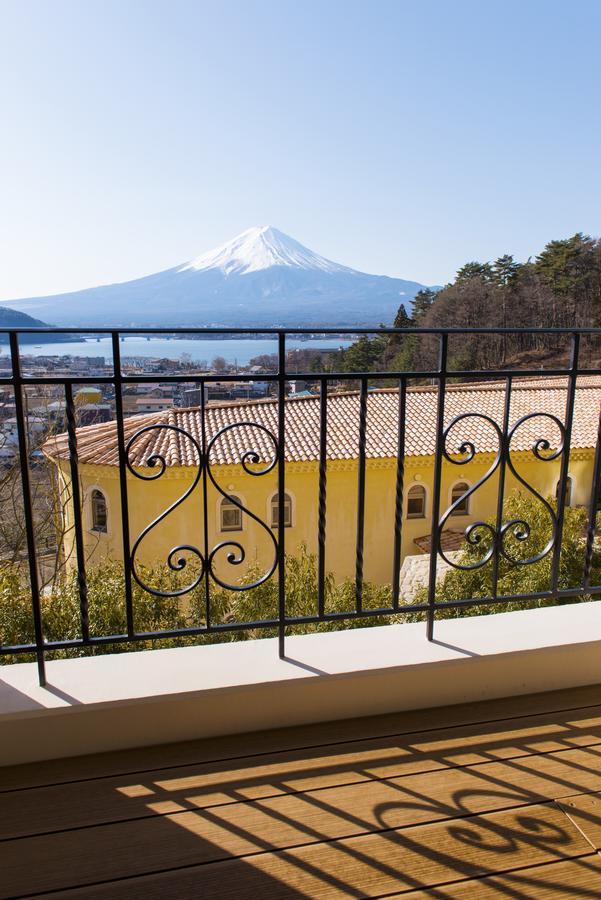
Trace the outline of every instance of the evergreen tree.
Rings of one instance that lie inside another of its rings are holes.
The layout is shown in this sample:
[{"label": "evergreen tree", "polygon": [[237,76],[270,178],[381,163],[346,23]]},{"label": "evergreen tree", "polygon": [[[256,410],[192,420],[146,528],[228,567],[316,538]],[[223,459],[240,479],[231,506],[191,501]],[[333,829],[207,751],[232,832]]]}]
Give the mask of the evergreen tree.
[{"label": "evergreen tree", "polygon": [[511,288],[516,284],[518,278],[522,267],[519,263],[515,261],[512,255],[506,254],[496,259],[492,267],[496,283],[500,286]]},{"label": "evergreen tree", "polygon": [[464,282],[473,279],[479,279],[485,282],[490,282],[494,281],[494,275],[492,266],[488,262],[483,264],[477,261],[472,261],[467,263],[458,270],[456,277],[456,283]]},{"label": "evergreen tree", "polygon": [[362,335],[359,340],[352,344],[345,350],[341,351],[343,355],[340,371],[349,373],[354,372],[364,372],[375,371],[380,368],[383,354],[387,344],[387,337],[384,335],[375,337],[371,339],[366,335]]},{"label": "evergreen tree", "polygon": [[559,294],[565,294],[577,292],[583,287],[590,272],[591,261],[595,248],[595,242],[588,236],[578,233],[568,239],[551,241],[545,247],[541,254],[536,257],[535,268],[537,274]]},{"label": "evergreen tree", "polygon": [[[412,320],[415,325],[419,325],[422,320],[433,304],[437,296],[438,292],[426,287],[416,293],[413,303]],[[400,314],[400,308],[398,315]]]},{"label": "evergreen tree", "polygon": [[393,323],[393,328],[409,328],[413,324],[411,319],[407,313],[404,305],[401,304],[398,310]]},{"label": "evergreen tree", "polygon": [[[425,287],[415,295],[410,318],[406,307],[400,305],[393,325],[400,329],[412,326],[435,328],[475,328],[485,325],[499,329],[516,328],[524,331],[490,335],[452,336],[449,342],[449,362],[457,369],[474,368],[497,369],[512,361],[533,362],[537,367],[564,363],[569,347],[565,336],[548,333],[528,333],[527,329],[541,327],[575,328],[601,326],[601,241],[579,233],[570,238],[550,242],[533,262],[518,263],[511,254],[500,255],[493,263],[468,262],[458,272],[454,282],[437,291]],[[437,340],[426,335],[397,334],[364,338],[342,354],[339,371],[416,371],[436,366],[438,347]],[[593,367],[601,365],[599,341],[584,339],[581,345],[581,357]]]}]

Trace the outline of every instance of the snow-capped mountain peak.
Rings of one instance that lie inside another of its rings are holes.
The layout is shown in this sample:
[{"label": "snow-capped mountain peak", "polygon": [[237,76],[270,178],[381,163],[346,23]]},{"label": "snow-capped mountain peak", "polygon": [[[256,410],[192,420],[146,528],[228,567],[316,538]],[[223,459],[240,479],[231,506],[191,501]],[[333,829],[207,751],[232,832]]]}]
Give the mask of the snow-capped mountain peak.
[{"label": "snow-capped mountain peak", "polygon": [[323,272],[334,274],[341,273],[351,274],[354,270],[331,261],[310,250],[291,237],[270,225],[252,227],[213,250],[196,257],[178,271],[192,270],[199,271],[215,269],[227,276],[248,274],[279,266]]},{"label": "snow-capped mountain peak", "polygon": [[320,326],[376,325],[393,321],[401,302],[409,304],[422,285],[412,281],[364,273],[333,262],[310,250],[291,237],[270,226],[252,227],[230,241],[188,262],[131,281],[100,286],[66,294],[9,301],[10,307],[57,325],[106,326],[132,325],[173,327],[182,326],[312,326],[318,331]]}]

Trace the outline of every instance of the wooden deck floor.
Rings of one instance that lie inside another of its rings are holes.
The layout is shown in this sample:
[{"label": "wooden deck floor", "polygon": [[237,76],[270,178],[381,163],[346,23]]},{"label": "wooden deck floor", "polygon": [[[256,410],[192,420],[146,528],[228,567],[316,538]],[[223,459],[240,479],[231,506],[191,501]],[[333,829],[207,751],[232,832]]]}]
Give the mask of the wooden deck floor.
[{"label": "wooden deck floor", "polygon": [[231,898],[235,900],[380,897],[441,898],[601,898],[601,764],[601,686],[519,698],[201,741],[0,769],[0,897],[37,896],[84,898]]}]

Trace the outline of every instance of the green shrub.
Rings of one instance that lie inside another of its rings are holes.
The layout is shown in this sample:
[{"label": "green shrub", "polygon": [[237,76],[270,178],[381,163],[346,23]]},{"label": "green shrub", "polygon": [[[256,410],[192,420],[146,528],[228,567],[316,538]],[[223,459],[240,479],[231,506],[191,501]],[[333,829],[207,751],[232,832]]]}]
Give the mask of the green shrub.
[{"label": "green shrub", "polygon": [[[182,597],[157,596],[145,590],[132,578],[132,594],[135,630],[139,633],[202,627],[206,624],[205,581]],[[257,566],[251,566],[237,584],[240,590],[228,591],[211,584],[211,624],[275,620],[278,615],[278,573],[253,589],[244,587],[261,578],[262,572]],[[88,571],[88,601],[90,634],[95,637],[126,634],[123,565],[109,560]],[[0,644],[7,645],[34,643],[34,632],[29,591],[21,570],[11,563],[0,564]],[[76,574],[66,576],[44,594],[41,600],[44,634],[47,641],[76,640],[81,638],[79,588]],[[295,555],[287,555],[285,563],[287,617],[315,616],[318,608],[318,570],[316,557],[302,544]],[[49,658],[78,656],[273,636],[278,632],[275,628],[260,628],[106,644],[49,652]],[[531,529],[528,539],[521,542],[509,533],[505,545],[516,559],[527,559],[543,550],[552,533],[550,519],[541,503],[516,494],[505,502],[504,521],[514,519],[529,522]],[[587,520],[586,510],[568,508],[565,515],[559,573],[560,589],[581,585],[586,546],[585,535]],[[524,567],[500,560],[498,593],[512,596],[547,591],[551,583],[552,554],[548,554],[542,561]],[[491,563],[470,571],[451,570],[437,587],[437,600],[446,601],[491,596]],[[378,616],[289,625],[286,634],[318,632],[422,620],[424,614],[402,614],[395,616]],[[324,599],[326,614],[355,611],[355,581],[349,578],[337,583],[332,573],[325,574]],[[159,568],[144,568],[137,573],[143,582],[160,591],[173,591],[194,580],[199,572],[192,562],[178,573]],[[551,605],[557,601],[545,598],[511,603],[482,604],[460,609],[436,609],[437,619]],[[373,610],[391,606],[391,586],[364,582],[362,608]],[[481,529],[481,541],[475,546],[467,544],[458,562],[467,566],[480,560],[490,548],[491,535],[487,529]],[[593,555],[592,584],[601,584],[601,553],[597,546]],[[0,655],[0,662],[31,661],[31,654]],[[427,601],[427,587],[420,588],[413,602],[420,603]]]},{"label": "green shrub", "polygon": [[[505,539],[505,547],[513,559],[526,560],[542,552],[552,536],[552,523],[548,512],[540,501],[520,493],[511,496],[505,501],[503,521],[517,520],[528,523],[530,527],[529,538],[519,541],[510,528]],[[587,510],[567,507],[565,511],[558,578],[559,589],[579,587],[582,583],[586,549]],[[500,557],[497,595],[518,595],[550,591],[552,575],[553,550],[540,561],[529,565],[515,565]],[[492,564],[492,560],[482,567],[468,571],[450,570],[437,586],[437,601],[448,601],[492,596]],[[453,618],[463,616],[556,605],[557,601],[551,597],[510,603],[498,603],[451,609],[437,609],[435,618]],[[490,531],[483,528],[479,531],[481,538],[477,545],[467,544],[456,562],[462,565],[473,565],[484,557],[490,548],[492,539]],[[596,545],[593,555],[591,578],[591,584],[601,584],[601,553]],[[415,595],[415,603],[427,602],[428,591],[424,586]],[[424,614],[413,615],[412,620],[423,620]],[[555,500],[547,499],[548,503],[555,509]],[[496,524],[492,518],[488,523],[492,528]],[[568,598],[565,602],[575,602]]]},{"label": "green shrub", "polygon": [[[133,577],[132,592],[135,630],[140,633],[201,627],[206,624],[205,591],[204,581],[182,597],[158,596],[143,589]],[[278,573],[255,588],[245,590],[244,586],[260,578],[263,572],[256,566],[251,566],[239,581],[240,590],[230,591],[211,585],[210,610],[212,624],[231,624],[237,622],[271,620],[278,616]],[[121,563],[108,561],[90,568],[87,574],[89,628],[92,637],[123,635],[127,631],[123,569]],[[18,569],[10,564],[0,565],[0,644],[8,645],[33,643],[35,639],[29,589]],[[44,635],[47,641],[78,640],[81,635],[79,586],[76,574],[66,576],[44,594],[41,601]],[[60,658],[224,641],[273,636],[277,629],[258,628],[128,642],[123,641],[49,652],[48,658]],[[315,615],[317,611],[318,583],[316,558],[302,544],[297,554],[286,556],[286,613],[290,617]],[[199,570],[190,562],[181,572],[171,572],[161,568],[139,568],[138,574],[142,582],[159,591],[173,591],[195,580]],[[355,602],[355,584],[349,579],[337,585],[332,574],[327,573],[324,585],[325,606],[328,612],[353,611]],[[297,625],[287,628],[289,634],[382,624],[379,618]],[[365,582],[363,594],[364,608],[378,608],[390,603],[390,588]],[[0,655],[0,663],[32,661],[32,654]]]}]

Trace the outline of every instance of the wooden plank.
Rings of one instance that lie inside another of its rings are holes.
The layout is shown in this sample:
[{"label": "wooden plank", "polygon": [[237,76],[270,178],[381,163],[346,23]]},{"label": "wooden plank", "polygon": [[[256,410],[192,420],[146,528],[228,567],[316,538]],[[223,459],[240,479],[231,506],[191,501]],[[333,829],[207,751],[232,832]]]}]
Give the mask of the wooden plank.
[{"label": "wooden plank", "polygon": [[401,897],[411,900],[427,900],[432,897],[438,900],[498,900],[498,898],[519,898],[523,900],[563,900],[570,898],[597,900],[601,895],[601,859],[595,854],[574,860],[563,861],[517,870],[504,874],[422,890],[406,892],[389,896],[388,900]]},{"label": "wooden plank", "polygon": [[[593,746],[601,742],[601,716],[590,716],[586,710],[583,718],[571,714],[563,720],[556,714],[532,720],[506,720],[500,732],[497,724],[428,732],[415,735],[353,742],[316,749],[264,755],[239,760],[148,772],[134,779],[122,777],[98,779],[7,793],[2,796],[2,815],[0,819],[0,840],[176,811],[173,804],[183,795],[199,808],[378,779],[406,776],[497,759],[515,759],[540,752],[546,753],[572,746],[580,747]],[[571,793],[584,789],[580,782]]]},{"label": "wooden plank", "polygon": [[[516,810],[459,820],[449,827],[448,823],[424,826],[291,849],[284,852],[264,853],[249,857],[95,885],[67,894],[75,900],[90,900],[109,897],[114,900],[162,900],[166,897],[176,897],[180,900],[256,900],[263,897],[275,900],[310,898],[317,900],[337,900],[341,898],[374,897],[492,874],[496,872],[584,856],[591,850],[588,844],[561,810],[549,805],[536,805]],[[12,881],[13,890],[22,884]]]},{"label": "wooden plank", "polygon": [[0,768],[0,791],[27,788],[97,777],[132,773],[153,769],[187,765],[269,752],[276,752],[388,735],[398,735],[430,729],[448,728],[474,723],[496,722],[508,718],[596,707],[598,715],[601,696],[601,686],[586,687],[424,710],[411,711],[357,719],[350,719],[247,734],[230,736],[54,760]]},{"label": "wooden plank", "polygon": [[[601,849],[601,792],[595,792],[563,799],[559,805],[581,831],[596,851]],[[597,787],[601,786],[601,775],[600,775]]]},{"label": "wooden plank", "polygon": [[[117,879],[157,868],[169,868],[338,839],[389,829],[403,828],[503,809],[514,808],[597,787],[601,769],[601,748],[597,747],[449,770],[274,797],[265,800],[222,805],[203,810],[197,807],[194,795],[154,795],[138,798],[122,798],[123,808],[133,813],[127,821],[7,841],[0,844],[0,869],[5,880],[25,869],[34,882],[31,892],[40,889],[37,879],[60,879],[67,870],[76,884],[108,878]],[[135,811],[147,810],[148,803],[157,804],[164,815],[134,820]]]},{"label": "wooden plank", "polygon": [[533,753],[549,752],[567,747],[592,746],[601,739],[601,707],[588,710],[508,720],[483,726],[477,724],[455,729],[441,729],[420,733],[349,742],[312,748],[140,773],[139,778],[117,776],[4,793],[2,797],[4,816],[0,817],[0,838],[19,836],[116,820],[129,816],[120,800],[122,796],[140,796],[157,787],[165,791],[195,790],[206,805],[257,798],[333,785],[434,770],[451,766],[470,765],[493,759],[510,759]]}]

